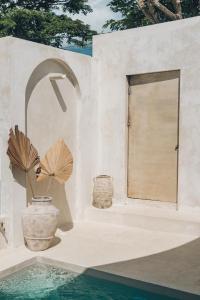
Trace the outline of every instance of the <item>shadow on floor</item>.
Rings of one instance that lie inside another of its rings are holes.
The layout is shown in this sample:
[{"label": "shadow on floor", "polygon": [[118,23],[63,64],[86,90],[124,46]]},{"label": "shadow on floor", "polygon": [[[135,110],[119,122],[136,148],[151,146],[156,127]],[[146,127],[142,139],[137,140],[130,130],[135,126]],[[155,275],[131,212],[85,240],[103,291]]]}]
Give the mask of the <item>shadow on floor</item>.
[{"label": "shadow on floor", "polygon": [[[180,296],[178,299],[184,299],[193,300],[200,299],[200,237],[188,243],[173,249],[156,254],[140,258],[93,267],[86,270],[85,274],[96,276],[102,276],[106,279],[114,280],[122,283],[134,285],[137,288],[146,289],[152,291],[159,289],[157,285],[168,287],[161,290],[162,292],[166,290],[166,294],[173,294]],[[187,291],[192,294],[183,293],[177,290]],[[169,288],[175,289],[175,292]],[[192,295],[193,293],[198,295]]]}]

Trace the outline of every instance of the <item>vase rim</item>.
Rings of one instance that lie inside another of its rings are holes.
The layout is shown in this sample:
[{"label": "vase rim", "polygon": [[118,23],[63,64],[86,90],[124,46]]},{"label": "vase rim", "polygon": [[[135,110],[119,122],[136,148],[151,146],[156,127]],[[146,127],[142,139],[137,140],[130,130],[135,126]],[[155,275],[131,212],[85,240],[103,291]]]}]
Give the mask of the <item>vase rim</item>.
[{"label": "vase rim", "polygon": [[95,178],[106,178],[104,177],[108,178],[111,178],[111,176],[107,175],[100,175]]},{"label": "vase rim", "polygon": [[48,202],[52,201],[52,197],[48,196],[37,196],[32,198],[32,202]]}]

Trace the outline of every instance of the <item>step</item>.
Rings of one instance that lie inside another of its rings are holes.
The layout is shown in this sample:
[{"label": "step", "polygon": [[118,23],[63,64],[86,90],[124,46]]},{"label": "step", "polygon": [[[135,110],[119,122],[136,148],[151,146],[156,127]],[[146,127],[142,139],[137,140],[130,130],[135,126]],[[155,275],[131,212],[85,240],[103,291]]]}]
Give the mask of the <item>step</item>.
[{"label": "step", "polygon": [[138,227],[143,229],[183,234],[196,236],[200,236],[200,218],[198,214],[187,213],[173,210],[155,208],[153,209],[137,207],[132,207],[128,205],[119,205],[106,209],[98,209],[93,207],[89,207],[85,212],[84,216],[84,220],[89,221],[106,223],[116,225],[132,227]]}]

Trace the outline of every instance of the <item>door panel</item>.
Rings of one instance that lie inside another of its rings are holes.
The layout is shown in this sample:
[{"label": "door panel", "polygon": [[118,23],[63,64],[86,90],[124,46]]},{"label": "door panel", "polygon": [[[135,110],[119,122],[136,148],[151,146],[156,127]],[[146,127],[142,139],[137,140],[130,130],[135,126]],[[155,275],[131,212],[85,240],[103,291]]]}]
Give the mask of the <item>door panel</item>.
[{"label": "door panel", "polygon": [[135,198],[172,202],[176,202],[177,194],[177,168],[178,152],[177,148],[178,142],[178,118],[179,96],[179,71],[172,71],[168,72],[164,72],[140,75],[132,76],[130,80],[129,113],[129,130],[128,161],[128,197]]}]

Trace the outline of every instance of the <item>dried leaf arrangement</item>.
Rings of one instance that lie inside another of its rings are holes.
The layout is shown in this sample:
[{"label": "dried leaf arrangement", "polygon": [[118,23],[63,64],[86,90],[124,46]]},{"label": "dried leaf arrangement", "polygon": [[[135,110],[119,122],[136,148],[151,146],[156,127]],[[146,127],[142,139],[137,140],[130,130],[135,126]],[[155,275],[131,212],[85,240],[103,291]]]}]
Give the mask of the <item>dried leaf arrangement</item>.
[{"label": "dried leaf arrangement", "polygon": [[73,158],[71,153],[69,149],[62,139],[57,141],[47,152],[44,158],[40,161],[39,157],[38,152],[35,147],[31,144],[30,140],[23,132],[19,131],[18,127],[16,124],[14,131],[11,127],[9,136],[7,153],[10,159],[11,165],[16,167],[25,172],[27,181],[29,183],[33,197],[35,197],[31,180],[29,173],[36,166],[36,175],[37,181],[40,181],[50,177],[49,184],[53,178],[61,184],[67,181],[72,173],[73,167]]},{"label": "dried leaf arrangement", "polygon": [[23,133],[18,130],[18,126],[15,126],[14,132],[12,128],[11,127],[10,131],[8,143],[8,148],[7,153],[10,159],[11,164],[16,167],[25,172],[26,176],[26,179],[30,186],[33,196],[34,198],[34,193],[29,174],[29,172],[33,167],[39,163],[39,158],[38,153],[35,147],[31,144],[30,139],[23,134]]},{"label": "dried leaf arrangement", "polygon": [[40,181],[48,177],[54,178],[56,180],[60,183],[62,184],[62,183],[66,182],[72,173],[73,165],[73,160],[71,152],[65,144],[63,140],[58,140],[47,152],[44,158],[40,161],[39,166],[39,171],[37,168],[37,181]]}]

